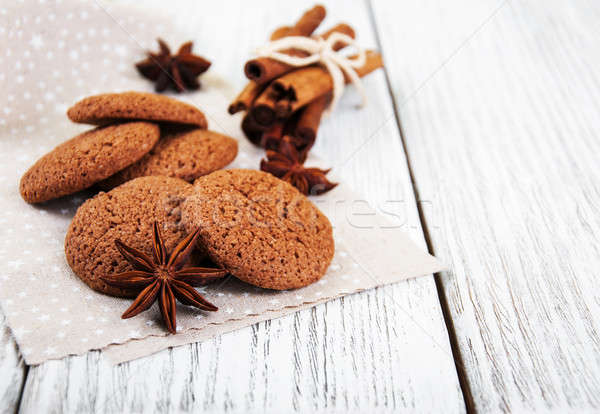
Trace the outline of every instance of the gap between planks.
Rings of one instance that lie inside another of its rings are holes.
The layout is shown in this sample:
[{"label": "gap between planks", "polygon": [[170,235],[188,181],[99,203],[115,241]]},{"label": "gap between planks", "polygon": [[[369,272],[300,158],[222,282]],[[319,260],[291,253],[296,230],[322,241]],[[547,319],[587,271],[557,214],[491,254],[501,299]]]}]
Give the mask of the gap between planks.
[{"label": "gap between planks", "polygon": [[[400,118],[397,101],[395,96],[392,92],[392,88],[387,68],[385,65],[385,56],[378,31],[371,0],[366,0],[369,18],[374,30],[374,34],[377,47],[384,58],[384,65],[382,68],[385,77],[385,81],[392,103],[394,120],[399,133],[400,140],[406,159],[406,164],[409,175],[419,217],[428,252],[432,255],[436,255],[430,237],[428,224],[420,202],[421,199],[419,194],[418,185],[414,175],[402,125]],[[443,287],[440,273],[433,274],[440,305],[447,330],[453,358],[461,390],[467,413],[476,413],[475,406],[471,388],[465,368],[450,310],[449,305]]]}]

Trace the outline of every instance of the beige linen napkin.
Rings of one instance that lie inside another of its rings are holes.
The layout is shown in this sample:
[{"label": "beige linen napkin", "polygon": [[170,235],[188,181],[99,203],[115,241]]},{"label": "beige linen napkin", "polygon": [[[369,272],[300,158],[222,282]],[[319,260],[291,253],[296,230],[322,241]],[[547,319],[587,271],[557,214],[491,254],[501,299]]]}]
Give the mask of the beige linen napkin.
[{"label": "beige linen napkin", "polygon": [[[373,216],[369,226],[356,226],[348,208],[357,197],[343,184],[331,192],[314,200],[329,217],[335,227],[336,255],[325,277],[313,285],[293,291],[274,292],[252,287],[231,277],[220,283],[201,289],[209,300],[219,306],[220,312],[209,314],[182,306],[178,307],[178,335],[166,336],[157,307],[132,319],[123,320],[119,317],[132,301],[106,296],[92,291],[75,276],[66,263],[63,244],[66,231],[77,208],[92,193],[84,192],[40,205],[29,205],[21,199],[18,189],[19,178],[38,158],[58,144],[89,127],[70,123],[65,114],[67,107],[84,96],[110,91],[151,90],[152,85],[137,74],[132,64],[144,56],[144,49],[155,49],[156,33],[174,33],[158,19],[122,8],[106,10],[94,3],[62,1],[31,5],[11,2],[0,9],[3,19],[0,28],[0,83],[3,102],[0,108],[0,303],[8,324],[27,363],[33,364],[110,346],[109,355],[115,361],[123,361],[149,354],[167,347],[204,339],[266,319],[278,317],[327,300],[373,287],[439,271],[443,268],[436,259],[420,249],[397,228],[391,228],[380,214]],[[240,153],[232,168],[257,168],[263,152],[247,143],[239,128],[240,119],[225,114],[229,99],[218,86],[227,83],[210,72],[203,78],[203,91],[179,96],[209,113],[209,126],[239,139]]]}]

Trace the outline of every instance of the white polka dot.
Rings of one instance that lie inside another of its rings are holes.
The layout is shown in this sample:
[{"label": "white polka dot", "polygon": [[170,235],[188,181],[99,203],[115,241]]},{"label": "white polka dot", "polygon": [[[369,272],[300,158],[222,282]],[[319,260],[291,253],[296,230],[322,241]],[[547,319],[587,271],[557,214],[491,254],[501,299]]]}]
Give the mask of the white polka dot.
[{"label": "white polka dot", "polygon": [[69,57],[74,60],[78,59],[79,55],[77,51],[73,50],[69,52]]},{"label": "white polka dot", "polygon": [[52,51],[48,51],[46,55],[46,56],[48,59],[52,59],[54,55]]},{"label": "white polka dot", "polygon": [[38,102],[35,106],[36,110],[41,111],[42,111],[44,107],[43,104],[39,103]]},{"label": "white polka dot", "polygon": [[30,42],[30,45],[36,49],[38,49],[44,46],[44,42],[42,36],[38,34],[35,34],[32,38]]},{"label": "white polka dot", "polygon": [[121,46],[118,46],[114,49],[116,54],[120,56],[125,56],[127,51],[126,47],[123,45],[119,45]]},{"label": "white polka dot", "polygon": [[29,92],[25,92],[23,96],[23,98],[27,100],[31,99],[31,94]]}]

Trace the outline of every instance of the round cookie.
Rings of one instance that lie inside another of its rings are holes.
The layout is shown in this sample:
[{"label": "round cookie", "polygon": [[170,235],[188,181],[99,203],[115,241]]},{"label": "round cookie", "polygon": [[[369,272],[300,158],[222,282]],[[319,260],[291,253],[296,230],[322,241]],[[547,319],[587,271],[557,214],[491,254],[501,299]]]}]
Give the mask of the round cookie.
[{"label": "round cookie", "polygon": [[99,184],[102,188],[109,189],[128,181],[136,177],[158,175],[176,177],[190,182],[197,178],[222,168],[235,159],[238,150],[237,141],[227,136],[207,130],[197,129],[190,131],[163,135],[155,147],[140,160],[110,177]]},{"label": "round cookie", "polygon": [[36,203],[71,194],[89,187],[95,183],[108,177],[142,158],[147,152],[151,150],[158,140],[160,135],[159,126],[144,122],[132,122],[116,125],[97,128],[83,133],[63,143],[37,161],[22,177],[20,183],[20,191],[24,200],[30,203]]},{"label": "round cookie", "polygon": [[124,259],[115,246],[115,238],[128,245],[152,256],[152,225],[155,220],[161,225],[161,232],[166,244],[167,251],[171,251],[187,234],[181,222],[181,204],[192,189],[192,185],[180,179],[154,176],[134,179],[106,193],[102,192],[87,201],[79,207],[68,230],[65,241],[65,254],[70,267],[91,288],[100,292],[116,296],[133,297],[135,292],[109,286],[99,279],[103,276],[133,270],[132,266]]},{"label": "round cookie", "polygon": [[97,125],[104,125],[125,120],[145,120],[194,125],[206,130],[207,124],[205,116],[199,109],[191,105],[163,95],[141,92],[129,92],[101,94],[85,98],[68,109],[67,114],[73,122]]},{"label": "round cookie", "polygon": [[291,185],[267,173],[253,170],[221,170],[196,179],[193,192],[182,205],[182,221],[188,230],[201,228],[200,239],[211,259],[241,280],[260,287],[280,290],[303,287],[320,279],[324,274],[332,259],[334,252],[334,245],[331,223],[312,202]]}]

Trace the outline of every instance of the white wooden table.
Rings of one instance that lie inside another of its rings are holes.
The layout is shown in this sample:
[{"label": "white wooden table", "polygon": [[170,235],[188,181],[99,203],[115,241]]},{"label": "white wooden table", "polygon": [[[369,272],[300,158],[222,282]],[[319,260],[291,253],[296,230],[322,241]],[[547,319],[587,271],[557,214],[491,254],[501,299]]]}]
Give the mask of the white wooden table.
[{"label": "white wooden table", "polygon": [[[596,273],[600,267],[600,112],[600,2],[591,0],[529,2],[514,0],[326,1],[331,24],[346,20],[356,28],[361,44],[381,48],[387,68],[366,79],[370,97],[369,107],[359,112],[351,107],[358,96],[350,92],[338,112],[324,123],[315,150],[375,207],[398,206],[409,234],[449,265],[450,271],[343,298],[283,318],[262,323],[201,343],[165,351],[153,356],[114,367],[101,362],[99,351],[26,368],[6,327],[1,328],[0,411],[45,412],[199,411],[206,412],[493,412],[576,412],[600,410],[600,298]],[[197,47],[214,62],[212,69],[239,88],[243,85],[242,66],[252,48],[262,43],[270,30],[297,17],[312,1],[209,2],[158,0],[143,5],[175,13],[178,26],[194,35]]]}]

